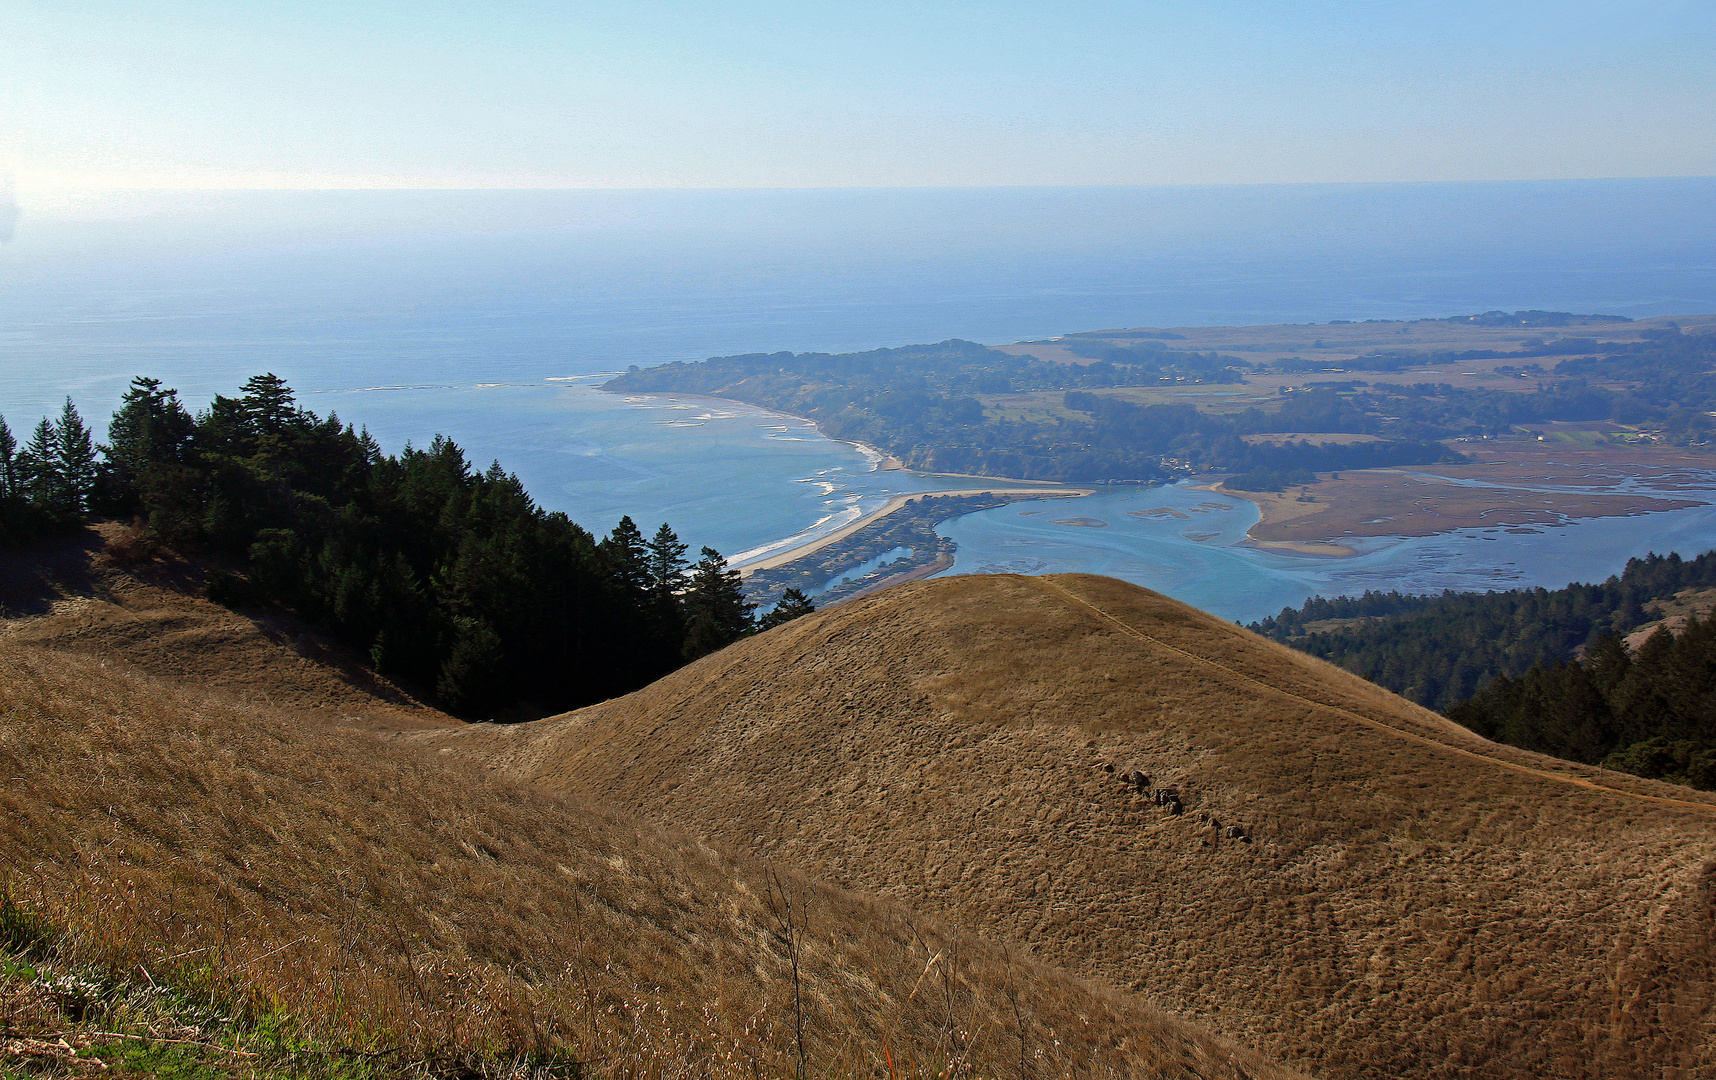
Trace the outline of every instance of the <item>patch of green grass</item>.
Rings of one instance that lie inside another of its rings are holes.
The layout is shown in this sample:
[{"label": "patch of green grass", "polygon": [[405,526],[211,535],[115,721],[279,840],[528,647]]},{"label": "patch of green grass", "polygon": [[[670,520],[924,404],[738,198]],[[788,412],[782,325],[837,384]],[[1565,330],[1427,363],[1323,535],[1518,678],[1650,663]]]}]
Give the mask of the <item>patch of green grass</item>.
[{"label": "patch of green grass", "polygon": [[68,935],[7,894],[0,894],[0,1030],[12,1043],[0,1042],[0,1080],[40,1080],[89,1074],[91,1060],[105,1065],[104,1075],[179,1080],[387,1080],[407,1074],[417,1076],[568,1078],[581,1076],[582,1063],[571,1059],[468,1060],[448,1061],[412,1059],[392,1050],[365,1051],[329,1045],[305,1034],[297,1018],[277,1010],[221,1003],[213,988],[212,972],[194,967],[180,968],[174,979],[110,972],[72,960]]},{"label": "patch of green grass", "polygon": [[39,955],[55,936],[54,929],[27,907],[17,902],[8,889],[0,888],[0,955],[5,957],[7,963],[12,963],[14,957],[21,959]]}]

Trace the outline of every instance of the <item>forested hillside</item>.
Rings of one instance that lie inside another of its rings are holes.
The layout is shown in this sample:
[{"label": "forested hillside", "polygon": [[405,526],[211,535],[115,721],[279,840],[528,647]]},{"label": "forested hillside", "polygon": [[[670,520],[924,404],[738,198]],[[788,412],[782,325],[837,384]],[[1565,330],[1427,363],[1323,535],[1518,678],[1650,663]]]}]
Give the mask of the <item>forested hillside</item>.
[{"label": "forested hillside", "polygon": [[1560,662],[1536,666],[1518,678],[1499,677],[1486,685],[1473,699],[1446,710],[1450,718],[1494,740],[1567,758],[1599,764],[1638,775],[1716,791],[1716,622],[1692,619],[1679,636],[1664,627],[1647,638],[1635,654],[1611,634],[1599,638],[1580,662]]},{"label": "forested hillside", "polygon": [[[140,519],[142,545],[162,545],[210,563],[209,595],[227,604],[281,604],[329,630],[369,659],[374,668],[467,715],[540,715],[624,693],[755,630],[760,624],[719,552],[704,547],[696,564],[668,524],[646,538],[628,517],[601,541],[561,513],[543,511],[498,463],[478,470],[452,441],[436,436],[426,448],[385,455],[367,433],[300,408],[283,380],[264,374],[248,380],[237,398],[219,396],[196,417],[155,379],[136,378],[109,427],[109,443],[98,448],[69,400],[57,422],[45,418],[22,449],[0,423],[1,541],[14,547],[77,524],[86,512]],[[809,608],[797,595],[761,621],[764,626]]]},{"label": "forested hillside", "polygon": [[1716,702],[1716,628],[1694,621],[1679,640],[1663,631],[1650,638],[1634,658],[1618,638],[1660,617],[1653,608],[1682,590],[1716,586],[1716,551],[1687,560],[1674,553],[1630,560],[1622,574],[1599,584],[1571,584],[1559,590],[1532,589],[1430,596],[1369,592],[1358,598],[1315,599],[1252,625],[1254,630],[1340,665],[1499,741],[1588,763],[1603,763],[1642,775],[1716,787],[1716,712],[1707,702]]}]

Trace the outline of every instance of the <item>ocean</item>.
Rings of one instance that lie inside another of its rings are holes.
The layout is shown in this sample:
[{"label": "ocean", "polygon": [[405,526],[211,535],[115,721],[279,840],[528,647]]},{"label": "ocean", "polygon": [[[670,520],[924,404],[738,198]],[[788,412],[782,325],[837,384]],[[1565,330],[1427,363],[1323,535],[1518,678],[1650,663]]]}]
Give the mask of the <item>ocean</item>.
[{"label": "ocean", "polygon": [[[666,520],[695,548],[708,544],[736,559],[831,529],[898,492],[965,486],[969,481],[875,471],[873,456],[761,409],[700,399],[624,398],[594,389],[606,372],[746,351],[848,351],[961,337],[994,344],[1104,327],[1324,322],[1536,308],[1642,316],[1716,312],[1716,179],[1504,183],[817,191],[121,192],[19,196],[19,221],[0,249],[0,413],[20,432],[70,395],[99,429],[133,374],[160,377],[196,406],[266,369],[287,378],[306,406],[368,427],[390,450],[444,432],[483,464],[498,458],[539,500],[600,534],[627,513],[647,528]],[[1371,543],[1353,560],[1314,560],[1239,547],[1250,504],[1172,488],[1101,494],[1078,513],[1108,522],[1105,528],[1066,527],[1012,505],[947,524],[961,549],[952,573],[1010,569],[1110,572],[1241,620],[1311,596],[1373,587],[1482,588],[1605,576],[1645,549],[1716,545],[1716,519],[1702,508],[1643,518],[1590,521],[1533,534],[1478,534]],[[1131,512],[1177,498],[1228,505],[1198,525]]]}]

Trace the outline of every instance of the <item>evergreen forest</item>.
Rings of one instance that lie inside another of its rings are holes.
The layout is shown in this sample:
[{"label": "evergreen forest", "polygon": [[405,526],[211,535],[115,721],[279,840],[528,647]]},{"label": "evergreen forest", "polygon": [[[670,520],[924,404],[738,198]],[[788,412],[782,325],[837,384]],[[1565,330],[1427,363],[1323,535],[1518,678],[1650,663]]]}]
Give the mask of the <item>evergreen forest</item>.
[{"label": "evergreen forest", "polygon": [[499,463],[478,469],[451,440],[436,436],[427,446],[386,455],[368,433],[300,408],[283,380],[268,373],[250,378],[235,397],[218,396],[196,415],[155,379],[134,378],[100,445],[69,399],[57,418],[42,418],[22,446],[0,418],[0,546],[19,547],[73,532],[92,515],[138,520],[151,542],[206,562],[209,597],[230,605],[281,605],[368,657],[375,669],[461,715],[492,718],[546,715],[624,693],[739,638],[812,610],[804,594],[790,590],[775,609],[759,617],[719,552],[704,546],[696,560],[667,523],[647,535],[628,517],[599,539],[561,513],[544,511]]},{"label": "evergreen forest", "polygon": [[1663,604],[1683,591],[1716,588],[1716,551],[1687,560],[1674,553],[1630,560],[1623,572],[1599,584],[1431,596],[1369,591],[1357,598],[1318,598],[1252,625],[1252,629],[1341,666],[1449,717],[1489,738],[1565,758],[1716,790],[1716,624],[1692,620],[1680,636],[1658,629],[1633,653],[1620,639],[1660,618]]},{"label": "evergreen forest", "polygon": [[1516,678],[1499,676],[1487,684],[1470,700],[1446,710],[1451,719],[1491,739],[1532,750],[1708,790],[1716,790],[1716,621],[1693,618],[1678,635],[1665,628],[1650,634],[1634,653],[1613,635],[1601,635],[1581,660],[1538,665]]}]

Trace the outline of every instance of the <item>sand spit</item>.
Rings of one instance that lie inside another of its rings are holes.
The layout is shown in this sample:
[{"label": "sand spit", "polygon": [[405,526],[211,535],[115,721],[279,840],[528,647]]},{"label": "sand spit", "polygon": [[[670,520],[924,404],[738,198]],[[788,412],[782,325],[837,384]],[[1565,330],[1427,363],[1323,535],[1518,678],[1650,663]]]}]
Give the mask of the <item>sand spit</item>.
[{"label": "sand spit", "polygon": [[855,533],[866,526],[889,515],[914,502],[927,497],[990,495],[1020,495],[1042,497],[1076,497],[1094,494],[1096,490],[1089,488],[1029,488],[989,486],[973,488],[922,492],[891,497],[878,511],[863,516],[832,532],[792,548],[777,552],[739,567],[740,573],[747,576],[760,570],[773,569],[808,556]]}]

